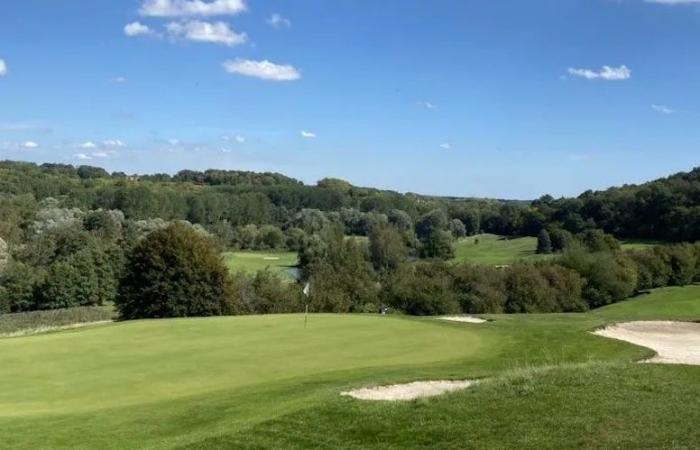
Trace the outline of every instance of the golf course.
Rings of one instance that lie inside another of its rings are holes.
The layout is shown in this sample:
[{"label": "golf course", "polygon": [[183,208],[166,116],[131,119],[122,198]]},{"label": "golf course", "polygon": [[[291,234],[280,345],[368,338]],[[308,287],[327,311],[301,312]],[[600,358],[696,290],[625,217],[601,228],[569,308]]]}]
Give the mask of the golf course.
[{"label": "golf course", "polygon": [[[438,444],[442,448],[693,448],[700,440],[700,405],[687,399],[700,398],[700,367],[634,363],[654,355],[651,350],[589,333],[610,323],[634,320],[700,320],[700,286],[662,289],[615,305],[579,314],[485,315],[486,323],[472,324],[398,316],[313,314],[305,321],[303,314],[151,320],[110,323],[39,335],[0,339],[0,440],[5,448],[201,449],[216,448],[428,448]],[[473,387],[456,393],[404,402],[367,402],[340,396],[348,388],[440,379],[479,380]]]}]

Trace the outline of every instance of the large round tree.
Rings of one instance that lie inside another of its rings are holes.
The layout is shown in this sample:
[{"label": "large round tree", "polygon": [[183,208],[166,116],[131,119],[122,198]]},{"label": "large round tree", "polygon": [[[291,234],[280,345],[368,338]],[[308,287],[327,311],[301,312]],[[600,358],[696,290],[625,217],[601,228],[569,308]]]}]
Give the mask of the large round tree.
[{"label": "large round tree", "polygon": [[120,282],[117,306],[122,318],[127,319],[222,315],[233,313],[235,309],[228,272],[221,260],[214,244],[208,237],[202,235],[186,224],[176,223],[163,229],[152,232],[140,241],[129,254],[125,273]]}]

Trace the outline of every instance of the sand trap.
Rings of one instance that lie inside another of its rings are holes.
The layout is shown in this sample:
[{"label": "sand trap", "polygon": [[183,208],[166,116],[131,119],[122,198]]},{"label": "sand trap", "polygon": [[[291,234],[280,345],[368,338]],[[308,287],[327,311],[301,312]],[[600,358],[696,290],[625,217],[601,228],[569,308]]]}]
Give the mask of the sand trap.
[{"label": "sand trap", "polygon": [[388,401],[405,401],[420,398],[438,396],[447,393],[465,389],[477,383],[478,382],[470,380],[454,381],[441,380],[443,381],[426,381],[358,389],[341,393],[341,395],[363,400]]},{"label": "sand trap", "polygon": [[275,261],[281,259],[278,257],[265,257],[262,259],[267,260]]},{"label": "sand trap", "polygon": [[594,332],[594,334],[606,337],[625,341],[654,350],[657,355],[643,362],[676,364],[700,365],[700,323],[663,321],[640,321],[616,324]]},{"label": "sand trap", "polygon": [[478,317],[468,316],[444,316],[438,318],[441,320],[467,323],[478,324],[484,323],[487,321]]},{"label": "sand trap", "polygon": [[34,328],[29,328],[7,333],[0,333],[0,338],[6,338],[28,336],[38,334],[42,334],[51,332],[67,330],[110,323],[115,322],[111,320],[101,321],[88,322],[56,326],[45,326]]}]

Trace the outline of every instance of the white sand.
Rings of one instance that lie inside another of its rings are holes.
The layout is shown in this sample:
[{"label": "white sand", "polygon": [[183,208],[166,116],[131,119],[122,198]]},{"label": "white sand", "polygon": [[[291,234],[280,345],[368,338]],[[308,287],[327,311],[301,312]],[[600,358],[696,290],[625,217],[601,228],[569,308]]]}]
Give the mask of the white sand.
[{"label": "white sand", "polygon": [[625,341],[654,350],[658,354],[645,362],[675,364],[700,365],[700,323],[664,321],[640,321],[616,324],[594,332],[594,334],[606,337]]},{"label": "white sand", "polygon": [[425,381],[368,388],[363,388],[340,393],[342,395],[362,400],[397,401],[405,401],[425,397],[429,397],[438,396],[447,393],[465,389],[477,383],[476,381],[467,380],[455,381],[442,380],[440,381]]},{"label": "white sand", "polygon": [[45,326],[34,328],[24,329],[8,333],[0,334],[1,338],[19,337],[52,332],[79,328],[110,323],[115,321],[108,320],[106,321],[99,321],[71,324],[59,326]]},{"label": "white sand", "polygon": [[265,260],[275,261],[281,259],[278,257],[263,257],[264,261]]},{"label": "white sand", "polygon": [[468,316],[443,316],[438,319],[449,321],[468,323],[477,324],[485,323],[487,321],[478,317]]}]

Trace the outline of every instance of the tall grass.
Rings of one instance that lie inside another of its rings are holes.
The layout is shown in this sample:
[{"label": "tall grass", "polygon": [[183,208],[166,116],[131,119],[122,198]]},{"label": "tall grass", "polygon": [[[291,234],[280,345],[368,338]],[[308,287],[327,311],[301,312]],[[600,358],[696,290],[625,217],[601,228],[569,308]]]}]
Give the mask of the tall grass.
[{"label": "tall grass", "polygon": [[114,308],[111,306],[94,306],[90,307],[79,307],[62,309],[6,314],[0,314],[0,337],[17,336],[21,335],[32,334],[95,322],[109,321],[115,318]]}]

